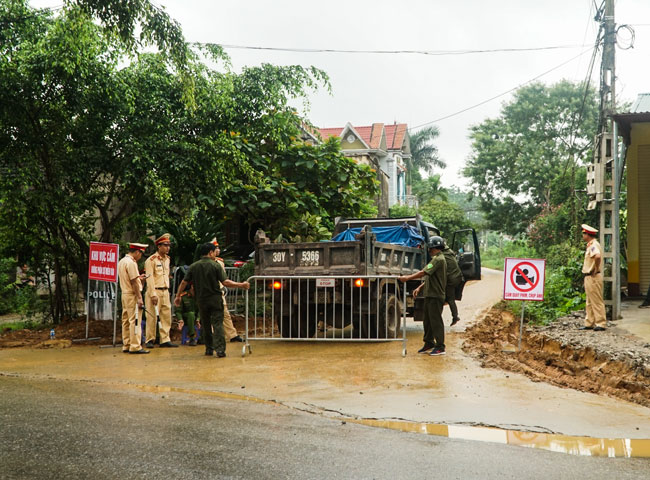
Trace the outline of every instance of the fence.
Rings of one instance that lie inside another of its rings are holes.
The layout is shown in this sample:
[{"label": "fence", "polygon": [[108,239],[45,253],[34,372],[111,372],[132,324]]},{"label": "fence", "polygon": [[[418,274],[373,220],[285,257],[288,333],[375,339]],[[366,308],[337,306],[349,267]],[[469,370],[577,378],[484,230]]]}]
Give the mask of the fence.
[{"label": "fence", "polygon": [[[240,299],[244,299],[243,294],[241,289],[226,289],[226,300],[228,307],[229,312],[233,313],[237,313],[241,307]],[[225,267],[227,278],[235,282],[240,282],[240,267]]]},{"label": "fence", "polygon": [[406,292],[395,276],[372,275],[368,276],[329,276],[325,277],[303,276],[253,276],[248,279],[251,285],[250,290],[245,291],[245,342],[241,354],[252,351],[248,340],[277,341],[311,341],[368,342],[403,341],[402,355],[406,356],[406,318],[404,309]]}]

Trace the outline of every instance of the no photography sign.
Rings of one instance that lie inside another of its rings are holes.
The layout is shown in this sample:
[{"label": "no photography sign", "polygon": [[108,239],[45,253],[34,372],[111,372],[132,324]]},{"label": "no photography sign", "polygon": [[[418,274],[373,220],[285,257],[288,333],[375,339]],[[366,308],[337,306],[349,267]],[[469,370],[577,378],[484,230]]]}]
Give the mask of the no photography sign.
[{"label": "no photography sign", "polygon": [[545,259],[528,259],[506,258],[504,270],[504,300],[519,300],[540,301],[544,300]]}]

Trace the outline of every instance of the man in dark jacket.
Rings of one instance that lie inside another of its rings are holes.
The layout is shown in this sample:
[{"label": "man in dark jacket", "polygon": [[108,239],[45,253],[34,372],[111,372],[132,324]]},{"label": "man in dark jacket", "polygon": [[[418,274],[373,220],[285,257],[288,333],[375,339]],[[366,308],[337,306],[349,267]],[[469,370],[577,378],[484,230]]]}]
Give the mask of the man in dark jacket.
[{"label": "man in dark jacket", "polygon": [[445,302],[448,304],[452,314],[452,326],[459,322],[458,309],[456,303],[456,291],[459,286],[464,280],[462,273],[459,266],[454,252],[450,249],[448,245],[446,245],[442,252],[446,262],[447,270],[447,277],[445,293]]},{"label": "man in dark jacket", "polygon": [[204,354],[211,357],[216,350],[216,356],[221,358],[226,356],[226,348],[223,325],[224,309],[221,285],[224,285],[229,288],[238,288],[249,289],[249,282],[235,282],[227,278],[225,271],[216,261],[216,246],[211,243],[204,243],[199,248],[200,259],[192,264],[180,285],[174,302],[177,307],[181,305],[182,294],[189,282],[193,283],[202,325],[202,331],[206,349]]},{"label": "man in dark jacket", "polygon": [[402,276],[398,279],[402,282],[423,278],[424,282],[413,292],[414,299],[421,290],[424,298],[424,317],[423,321],[424,333],[424,345],[417,353],[433,356],[445,355],[444,330],[444,325],[442,321],[442,311],[444,303],[447,272],[446,265],[442,252],[444,245],[442,238],[434,235],[429,241],[429,251],[431,259],[428,265],[422,270],[411,275]]}]

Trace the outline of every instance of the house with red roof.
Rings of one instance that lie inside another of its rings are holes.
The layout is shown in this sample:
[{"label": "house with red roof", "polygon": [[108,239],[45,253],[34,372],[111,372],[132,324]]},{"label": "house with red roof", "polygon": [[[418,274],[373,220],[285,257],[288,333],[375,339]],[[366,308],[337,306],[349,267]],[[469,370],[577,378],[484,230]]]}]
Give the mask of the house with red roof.
[{"label": "house with red roof", "polygon": [[369,126],[354,126],[348,122],[344,127],[328,128],[322,128],[317,131],[323,141],[333,136],[340,137],[342,153],[347,156],[353,158],[359,163],[368,165],[377,171],[377,177],[381,186],[381,192],[376,201],[378,209],[378,216],[388,216],[388,209],[394,205],[406,203],[406,162],[410,155],[409,138],[407,125],[397,123],[386,125],[382,123],[374,123]]}]

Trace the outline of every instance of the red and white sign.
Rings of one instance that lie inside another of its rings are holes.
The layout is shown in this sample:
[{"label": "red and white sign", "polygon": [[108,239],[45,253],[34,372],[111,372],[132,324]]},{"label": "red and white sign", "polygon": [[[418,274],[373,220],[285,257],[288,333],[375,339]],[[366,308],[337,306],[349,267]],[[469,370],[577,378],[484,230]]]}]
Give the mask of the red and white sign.
[{"label": "red and white sign", "polygon": [[316,281],[316,287],[321,288],[330,288],[335,287],[335,279],[331,278],[317,278]]},{"label": "red and white sign", "polygon": [[504,270],[504,300],[519,300],[540,301],[544,301],[545,265],[545,259],[528,259],[506,258]]},{"label": "red and white sign", "polygon": [[106,243],[95,242],[91,242],[89,256],[89,280],[96,280],[110,282],[117,282],[118,270],[117,268],[119,259],[119,245]]}]

